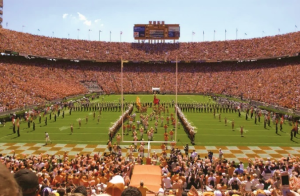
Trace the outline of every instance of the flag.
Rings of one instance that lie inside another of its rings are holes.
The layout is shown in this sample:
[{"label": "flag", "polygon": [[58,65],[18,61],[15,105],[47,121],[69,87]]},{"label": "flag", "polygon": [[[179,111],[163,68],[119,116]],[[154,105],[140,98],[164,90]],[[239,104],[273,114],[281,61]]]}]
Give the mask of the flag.
[{"label": "flag", "polygon": [[295,28],[297,28],[297,25],[295,25]]},{"label": "flag", "polygon": [[80,29],[76,29],[79,31],[80,31]]},{"label": "flag", "polygon": [[139,106],[140,109],[141,105],[140,98],[138,97],[136,97],[136,105]]},{"label": "flag", "polygon": [[195,35],[195,32],[192,32],[192,35]]},{"label": "flag", "polygon": [[8,22],[6,22],[6,28],[8,26]]},{"label": "flag", "polygon": [[214,29],[214,34],[216,32]]},{"label": "flag", "polygon": [[236,33],[238,30],[239,29],[236,29]]},{"label": "flag", "polygon": [[225,28],[225,34],[227,32]]},{"label": "flag", "polygon": [[120,35],[122,35],[122,31],[120,31]]},{"label": "flag", "polygon": [[247,35],[247,33],[244,34]]},{"label": "flag", "polygon": [[26,27],[24,25],[21,27]]},{"label": "flag", "polygon": [[40,29],[37,30],[40,31]]},{"label": "flag", "polygon": [[204,36],[204,32],[203,30],[203,34]]},{"label": "flag", "polygon": [[280,28],[278,30],[280,33]]},{"label": "flag", "polygon": [[154,105],[160,104],[159,103],[160,101],[157,97],[156,99],[156,95],[154,95],[154,97],[153,101]]},{"label": "flag", "polygon": [[111,35],[111,30],[110,33]]},{"label": "flag", "polygon": [[92,31],[90,28],[89,31]]}]

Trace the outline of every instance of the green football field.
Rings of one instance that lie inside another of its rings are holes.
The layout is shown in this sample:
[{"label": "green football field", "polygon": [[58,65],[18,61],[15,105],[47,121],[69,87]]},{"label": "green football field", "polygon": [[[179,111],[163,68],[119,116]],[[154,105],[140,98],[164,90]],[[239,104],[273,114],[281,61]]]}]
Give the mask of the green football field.
[{"label": "green football field", "polygon": [[[278,131],[278,134],[275,133],[275,126],[271,122],[271,127],[264,128],[262,122],[255,124],[253,119],[245,120],[245,115],[243,112],[241,117],[238,117],[238,113],[221,113],[221,122],[219,122],[218,113],[214,119],[213,113],[204,113],[184,112],[185,116],[196,128],[197,133],[195,140],[196,145],[203,146],[299,146],[300,136],[292,141],[290,141],[290,134],[291,126],[286,122],[283,126],[283,131]],[[26,121],[20,124],[21,136],[17,138],[17,134],[13,134],[11,122],[7,122],[5,128],[0,124],[0,142],[5,143],[45,143],[45,132],[48,132],[53,143],[66,144],[71,144],[75,143],[82,144],[106,144],[108,140],[108,128],[121,116],[121,112],[109,112],[103,111],[101,115],[99,125],[97,122],[97,117],[100,112],[96,112],[96,118],[93,120],[93,112],[73,111],[70,116],[66,109],[64,118],[58,117],[56,123],[52,117],[51,121],[48,114],[48,124],[46,127],[43,118],[40,125],[37,118],[35,121],[37,130],[33,131],[32,126],[28,129]],[[197,95],[178,95],[178,102],[192,103],[197,102],[208,103],[213,101],[208,97]],[[179,145],[190,144],[189,139],[181,126],[178,130],[177,139]],[[109,96],[102,96],[98,99],[91,102],[120,102],[120,95],[111,95]],[[159,125],[158,133],[154,134],[154,141],[163,141],[164,128]],[[161,102],[170,102],[175,99],[175,95],[157,95]],[[142,102],[153,102],[153,95],[138,95]],[[124,95],[125,101],[131,102],[135,102],[137,95]],[[124,140],[132,141],[131,134],[124,136]],[[240,130],[240,126],[244,126],[244,137],[241,137]],[[74,123],[74,133],[70,135],[70,125]],[[78,120],[80,117],[82,120],[82,127],[79,129]],[[235,123],[235,127],[232,131],[231,124],[232,119]],[[154,127],[154,121],[149,121],[149,127]],[[224,120],[225,116],[228,120],[228,124],[225,126]],[[170,108],[170,113],[174,113],[174,108]],[[148,140],[146,134],[144,134],[144,141]],[[88,117],[88,123],[84,122],[87,115]],[[148,113],[152,111],[152,108],[148,108]],[[166,118],[168,114],[161,114]],[[133,112],[138,112],[135,107]],[[139,112],[136,119],[139,120]],[[127,145],[129,143],[122,143]]]}]

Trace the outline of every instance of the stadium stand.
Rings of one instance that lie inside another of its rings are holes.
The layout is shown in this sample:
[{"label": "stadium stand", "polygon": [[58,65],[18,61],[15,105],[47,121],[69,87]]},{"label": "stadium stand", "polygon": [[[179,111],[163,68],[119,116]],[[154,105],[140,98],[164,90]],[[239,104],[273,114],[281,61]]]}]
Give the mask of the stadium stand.
[{"label": "stadium stand", "polygon": [[68,59],[93,60],[111,62],[120,61],[121,57],[129,61],[174,61],[176,57],[181,61],[238,60],[252,59],[271,58],[287,56],[296,56],[300,51],[300,32],[286,34],[282,35],[244,40],[219,41],[213,42],[200,42],[169,44],[146,44],[111,42],[104,42],[53,38],[18,32],[0,28],[1,50],[7,50],[14,51],[21,54],[45,57]]},{"label": "stadium stand", "polygon": [[[124,93],[152,93],[151,87],[159,86],[162,92],[174,93],[175,85],[175,66],[172,62],[178,55],[178,60],[187,62],[179,64],[179,93],[191,93],[204,94],[211,93],[238,96],[242,94],[249,99],[289,108],[300,109],[299,100],[299,84],[297,80],[300,69],[300,57],[282,58],[292,56],[298,56],[300,49],[300,33],[291,33],[283,35],[247,40],[239,40],[220,42],[186,43],[170,44],[146,44],[101,42],[52,38],[22,33],[4,29],[0,29],[1,50],[13,52],[23,56],[35,56],[35,58],[27,59],[15,56],[0,56],[0,112],[30,105],[43,104],[48,101],[88,92],[89,89],[100,89],[108,93],[120,93],[120,57],[129,61],[138,62],[125,64],[124,71]],[[161,168],[161,189],[152,191],[162,195],[288,195],[282,192],[280,173],[285,170],[290,177],[290,189],[297,192],[300,188],[299,176],[300,172],[298,157],[281,158],[277,160],[249,159],[244,169],[242,164],[215,157],[200,160],[195,152],[185,154],[175,148],[168,157],[162,155],[154,158],[159,162]],[[16,157],[15,154],[4,156],[0,155],[0,160],[12,174],[26,168],[33,171],[37,175],[40,188],[32,190],[42,195],[52,192],[62,195],[70,192],[86,195],[100,195],[106,190],[115,190],[111,187],[116,187],[122,189],[115,192],[121,193],[125,186],[130,185],[131,172],[135,164],[143,164],[143,159],[138,156],[122,157],[118,151],[112,154],[77,155],[71,158],[66,152],[63,157],[45,154]],[[115,186],[112,178],[116,176],[122,176],[124,181],[121,186]],[[69,60],[80,60],[80,64]],[[114,195],[112,191],[106,191],[109,195]],[[138,189],[145,190],[142,186]]]},{"label": "stadium stand", "polygon": [[[90,81],[95,85],[97,84],[103,92],[112,93],[120,93],[121,86],[120,81],[120,65],[117,63],[103,63],[83,62],[77,63],[69,61],[50,61],[43,59],[26,59],[23,57],[14,57],[0,56],[1,83],[6,85],[1,85],[0,98],[0,107],[8,109],[21,108],[25,105],[32,105],[41,104],[51,100],[60,99],[68,96],[87,93],[89,89],[83,85],[82,81]],[[193,63],[179,64],[178,75],[178,93],[190,93],[205,94],[210,93],[237,96],[243,95],[245,98],[270,104],[288,108],[300,109],[299,100],[300,96],[299,91],[299,84],[297,81],[298,74],[300,70],[300,58],[288,58],[280,60],[267,60],[252,62],[241,62],[203,63],[197,64]],[[154,86],[159,86],[162,92],[171,93],[175,93],[175,65],[171,63],[155,64],[141,64],[133,63],[124,65],[124,93],[152,93],[151,88]]]},{"label": "stadium stand", "polygon": [[[185,195],[191,195],[195,196],[206,195],[273,195],[277,196],[282,195],[286,195],[282,192],[294,192],[290,195],[297,195],[300,189],[298,177],[300,170],[298,157],[279,158],[277,161],[269,159],[265,161],[259,158],[249,159],[239,163],[214,156],[199,159],[196,151],[186,154],[175,146],[168,157],[162,155],[158,157],[151,157],[156,160],[161,168],[161,187],[155,190],[149,185],[150,189],[158,195],[174,195],[178,196]],[[83,155],[77,155],[71,159],[67,152],[62,156],[44,154],[34,155],[25,155],[18,157],[13,154],[6,156],[0,155],[0,160],[11,173],[19,173],[14,176],[21,187],[28,188],[29,184],[36,187],[30,190],[41,195],[45,195],[44,192],[53,193],[59,193],[59,195],[64,195],[72,193],[86,193],[83,195],[101,195],[105,192],[112,196],[119,195],[130,184],[132,171],[135,165],[144,165],[142,157],[130,155],[124,158],[117,150],[115,153],[101,155],[97,154],[91,155],[87,154]],[[280,177],[289,174],[289,186],[290,190],[282,188],[283,178]],[[159,184],[157,180],[149,184]],[[37,184],[41,185],[36,189]]]}]

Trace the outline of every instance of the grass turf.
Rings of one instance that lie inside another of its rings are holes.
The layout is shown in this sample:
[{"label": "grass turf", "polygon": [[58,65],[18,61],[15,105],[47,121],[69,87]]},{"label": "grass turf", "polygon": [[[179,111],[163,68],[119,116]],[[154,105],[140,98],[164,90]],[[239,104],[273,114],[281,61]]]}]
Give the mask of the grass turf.
[{"label": "grass turf", "polygon": [[[283,126],[283,131],[278,131],[278,134],[275,133],[275,125],[271,124],[271,126],[264,130],[262,118],[260,123],[254,124],[254,120],[249,118],[246,122],[244,112],[240,118],[237,113],[221,113],[222,119],[220,123],[217,114],[215,119],[212,113],[183,112],[188,120],[197,128],[197,132],[195,140],[196,145],[203,146],[300,146],[300,137],[294,139],[294,141],[290,141],[290,133],[291,127],[287,122]],[[45,143],[45,132],[48,132],[53,143],[60,143],[69,144],[73,143],[82,144],[106,144],[108,137],[108,129],[120,116],[122,112],[102,112],[99,125],[97,121],[98,112],[96,112],[96,117],[93,121],[93,112],[85,112],[73,111],[71,116],[66,109],[65,114],[65,118],[59,117],[55,123],[53,117],[50,121],[48,116],[48,124],[46,127],[43,120],[40,125],[37,118],[35,121],[36,125],[36,130],[32,131],[32,126],[27,129],[27,123],[24,122],[20,124],[20,137],[12,133],[12,126],[11,122],[7,122],[5,127],[0,126],[0,142],[9,143]],[[200,102],[204,103],[213,102],[209,97],[197,95],[178,95],[178,102],[185,102],[187,103]],[[181,125],[177,135],[178,145],[191,144]],[[94,102],[119,102],[121,95],[110,95],[91,101]],[[161,102],[170,102],[175,99],[175,95],[157,95]],[[154,141],[163,141],[164,128],[159,126],[158,133],[154,135]],[[142,102],[153,102],[153,95],[138,95]],[[135,102],[137,95],[124,95],[125,101]],[[74,123],[74,133],[70,136],[70,125]],[[240,134],[240,126],[244,126],[244,138]],[[128,136],[124,135],[124,140],[132,140],[131,133]],[[82,120],[82,126],[80,129],[77,122],[80,117]],[[231,130],[231,122],[234,118],[235,130]],[[154,127],[154,121],[149,121],[149,127]],[[226,116],[229,123],[225,127],[224,119]],[[88,123],[85,123],[85,116],[89,117]],[[174,108],[170,108],[170,113],[174,113]],[[147,141],[147,137],[144,133],[144,140]],[[138,112],[136,120],[140,119]],[[148,112],[152,111],[151,107]],[[137,111],[135,107],[134,112]],[[129,143],[122,143],[127,145]],[[167,115],[165,114],[165,120]]]}]

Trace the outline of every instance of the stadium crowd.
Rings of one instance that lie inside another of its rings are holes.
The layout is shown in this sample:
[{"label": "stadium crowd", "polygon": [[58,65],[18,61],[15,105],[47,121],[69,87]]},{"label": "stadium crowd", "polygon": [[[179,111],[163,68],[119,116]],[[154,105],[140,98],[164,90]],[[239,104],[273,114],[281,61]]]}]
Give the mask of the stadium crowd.
[{"label": "stadium crowd", "polygon": [[140,44],[134,43],[104,42],[81,40],[55,38],[40,36],[4,29],[0,29],[1,47],[5,50],[15,51],[23,54],[48,57],[70,59],[82,59],[106,61],[109,62],[120,61],[121,58],[132,61],[167,61],[175,60],[177,55],[178,60],[185,61],[214,60],[236,60],[264,58],[284,56],[294,55],[300,52],[300,34],[299,32],[267,37],[244,40],[233,40],[227,41],[180,43],[174,44],[152,44],[144,43]]},{"label": "stadium crowd", "polygon": [[[82,62],[78,63],[67,61],[60,61],[56,62],[40,59],[33,59],[29,60],[22,57],[6,57],[2,56],[0,59],[0,72],[3,77],[0,78],[0,106],[1,110],[18,108],[22,108],[26,105],[43,104],[47,101],[58,99],[73,95],[87,93],[88,89],[80,81],[90,81],[97,82],[100,88],[107,93],[121,93],[121,76],[119,64],[111,63],[106,63],[100,64],[89,62]],[[179,64],[178,73],[178,93],[223,94],[235,96],[239,96],[243,95],[244,98],[264,102],[270,104],[300,110],[299,100],[300,96],[299,91],[300,86],[297,80],[300,69],[300,61],[298,57],[292,59],[272,60],[240,63],[228,62],[219,63]],[[175,71],[175,65],[171,63],[164,64],[125,64],[123,73],[123,83],[124,93],[152,93],[152,87],[160,87],[162,93],[175,93],[176,76]]]},{"label": "stadium crowd", "polygon": [[[144,196],[147,191],[160,195],[179,196],[183,195],[194,196],[209,196],[213,195],[217,196],[238,195],[272,195],[276,196],[283,195],[299,195],[300,187],[300,175],[299,157],[283,157],[276,160],[269,159],[265,160],[256,158],[254,159],[247,159],[238,163],[233,161],[228,161],[220,148],[217,156],[213,156],[213,154],[210,150],[207,157],[200,157],[195,150],[191,151],[186,145],[183,151],[174,146],[169,155],[152,153],[152,164],[158,164],[161,168],[161,187],[157,190],[148,190],[146,185],[137,189],[144,191]],[[23,157],[16,157],[15,154],[4,156],[0,155],[0,178],[11,179],[14,174],[15,181],[22,187],[18,189],[16,183],[9,181],[11,186],[7,186],[1,181],[1,193],[5,193],[5,191],[12,191],[9,193],[21,192],[25,195],[29,196],[38,194],[42,196],[49,195],[66,195],[69,193],[81,193],[86,196],[106,194],[114,196],[120,196],[130,185],[131,176],[134,165],[138,165],[145,164],[143,157],[130,154],[126,157],[122,156],[120,148],[113,149],[111,153],[88,155],[78,154],[74,157],[69,157],[66,151],[63,156],[49,155],[50,154],[31,155],[23,155]],[[116,183],[114,180],[115,177],[119,178]]]},{"label": "stadium crowd", "polygon": [[[297,55],[300,51],[300,32],[248,40],[235,40],[220,42],[214,42],[163,44],[102,42],[81,40],[53,38],[28,34],[0,28],[1,51],[9,50],[23,54],[57,59],[57,62],[40,59],[27,60],[23,57],[0,57],[0,112],[30,105],[44,104],[48,101],[59,99],[69,96],[87,93],[89,88],[100,88],[107,93],[121,93],[120,66],[116,63],[121,58],[129,61],[140,62],[153,61],[153,64],[139,63],[124,64],[124,93],[151,93],[151,87],[160,87],[162,92],[174,93],[176,81],[175,64],[161,62],[178,60],[183,61],[237,60],[292,56]],[[174,145],[168,157],[166,152],[159,154],[153,153],[151,163],[161,166],[161,188],[157,190],[149,190],[141,184],[138,188],[142,196],[148,191],[161,195],[217,196],[238,195],[300,195],[300,174],[299,157],[283,157],[277,160],[247,159],[243,162],[228,161],[220,148],[217,157],[210,151],[207,157],[199,157],[195,150],[190,151],[187,144],[182,152]],[[103,195],[122,196],[129,189],[133,165],[145,164],[144,157],[131,154],[124,157],[119,146],[108,144],[110,153],[78,155],[70,157],[66,151],[63,156],[44,154],[15,156],[14,151],[11,156],[0,156],[0,195],[65,195],[70,192],[80,195]],[[178,93],[222,94],[238,96],[271,104],[299,110],[300,86],[297,80],[300,69],[300,58],[271,60],[252,62],[193,63],[179,64],[178,75]],[[112,189],[114,177],[122,177],[118,192]],[[81,60],[95,60],[104,63],[81,62]],[[59,59],[80,59],[79,63]],[[288,184],[284,176],[288,175]],[[121,126],[119,120],[117,126]]]}]

